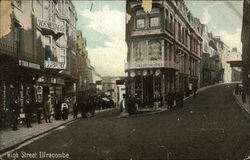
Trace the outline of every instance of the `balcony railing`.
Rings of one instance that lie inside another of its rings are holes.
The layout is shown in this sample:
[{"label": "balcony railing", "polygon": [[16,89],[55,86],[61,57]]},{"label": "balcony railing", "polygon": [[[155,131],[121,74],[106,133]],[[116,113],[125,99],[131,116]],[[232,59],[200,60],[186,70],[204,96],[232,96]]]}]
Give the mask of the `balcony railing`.
[{"label": "balcony railing", "polygon": [[0,50],[4,52],[3,53],[9,54],[12,55],[16,54],[16,49],[17,49],[16,45],[13,45],[13,43],[2,39],[0,39]]}]

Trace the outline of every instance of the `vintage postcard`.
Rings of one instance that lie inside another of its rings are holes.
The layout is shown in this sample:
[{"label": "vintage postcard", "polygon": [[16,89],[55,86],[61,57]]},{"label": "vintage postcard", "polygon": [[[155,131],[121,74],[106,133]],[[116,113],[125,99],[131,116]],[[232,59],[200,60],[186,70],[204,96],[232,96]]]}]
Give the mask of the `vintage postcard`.
[{"label": "vintage postcard", "polygon": [[231,160],[250,160],[250,8],[250,0],[244,0],[136,0],[0,0],[0,160],[50,160],[54,159],[63,160],[77,160],[98,159],[113,160],[119,159],[130,160],[152,159],[159,160]]}]

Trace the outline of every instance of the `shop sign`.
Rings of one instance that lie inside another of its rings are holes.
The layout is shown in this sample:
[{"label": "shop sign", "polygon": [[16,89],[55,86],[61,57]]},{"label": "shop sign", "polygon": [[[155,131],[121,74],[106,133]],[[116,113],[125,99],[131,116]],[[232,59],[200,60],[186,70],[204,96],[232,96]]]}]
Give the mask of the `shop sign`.
[{"label": "shop sign", "polygon": [[155,61],[153,60],[149,61],[146,61],[132,62],[128,64],[129,68],[129,69],[142,68],[152,68],[165,67],[164,61],[160,60]]},{"label": "shop sign", "polygon": [[37,25],[42,28],[48,29],[54,31],[55,33],[59,32],[64,33],[65,31],[65,27],[63,25],[57,24],[53,22],[40,19],[37,19]]},{"label": "shop sign", "polygon": [[50,61],[46,61],[44,62],[45,68],[60,69],[65,69],[66,67],[65,63],[63,62]]},{"label": "shop sign", "polygon": [[38,69],[39,70],[40,69],[40,65],[38,64],[37,64],[23,60],[19,60],[19,66],[21,66],[29,68]]}]

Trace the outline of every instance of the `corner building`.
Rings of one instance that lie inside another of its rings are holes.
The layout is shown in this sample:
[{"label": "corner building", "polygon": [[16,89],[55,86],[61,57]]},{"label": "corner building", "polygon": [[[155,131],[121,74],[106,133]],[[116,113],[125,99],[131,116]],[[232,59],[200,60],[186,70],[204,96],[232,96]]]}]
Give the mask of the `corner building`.
[{"label": "corner building", "polygon": [[[175,92],[180,90],[184,91],[186,96],[189,96],[188,85],[190,82],[198,87],[199,81],[199,68],[202,48],[201,25],[199,19],[193,17],[183,1],[154,1],[150,2],[134,0],[127,0],[126,7],[127,16],[126,33],[126,41],[128,46],[127,61],[125,67],[125,71],[128,73],[127,88],[128,93],[141,99],[143,103],[143,106],[153,106],[153,99],[156,93],[159,93],[161,97],[162,105],[166,105],[166,99],[167,95],[170,91]],[[143,8],[146,3],[150,6],[147,9]]]}]

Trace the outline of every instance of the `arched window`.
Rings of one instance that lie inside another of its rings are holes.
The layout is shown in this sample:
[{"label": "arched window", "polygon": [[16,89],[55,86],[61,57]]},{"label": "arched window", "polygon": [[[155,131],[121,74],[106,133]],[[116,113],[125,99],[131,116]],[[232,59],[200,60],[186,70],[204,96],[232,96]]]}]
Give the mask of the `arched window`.
[{"label": "arched window", "polygon": [[135,21],[136,19],[135,23],[137,23],[135,25],[137,29],[144,28],[145,26],[145,13],[143,9],[140,9],[136,11],[136,16]]},{"label": "arched window", "polygon": [[150,13],[150,27],[156,27],[160,26],[160,9],[156,7],[153,7]]},{"label": "arched window", "polygon": [[167,9],[166,8],[165,15],[165,29],[169,31],[170,31],[170,26],[169,17],[169,13]]}]

